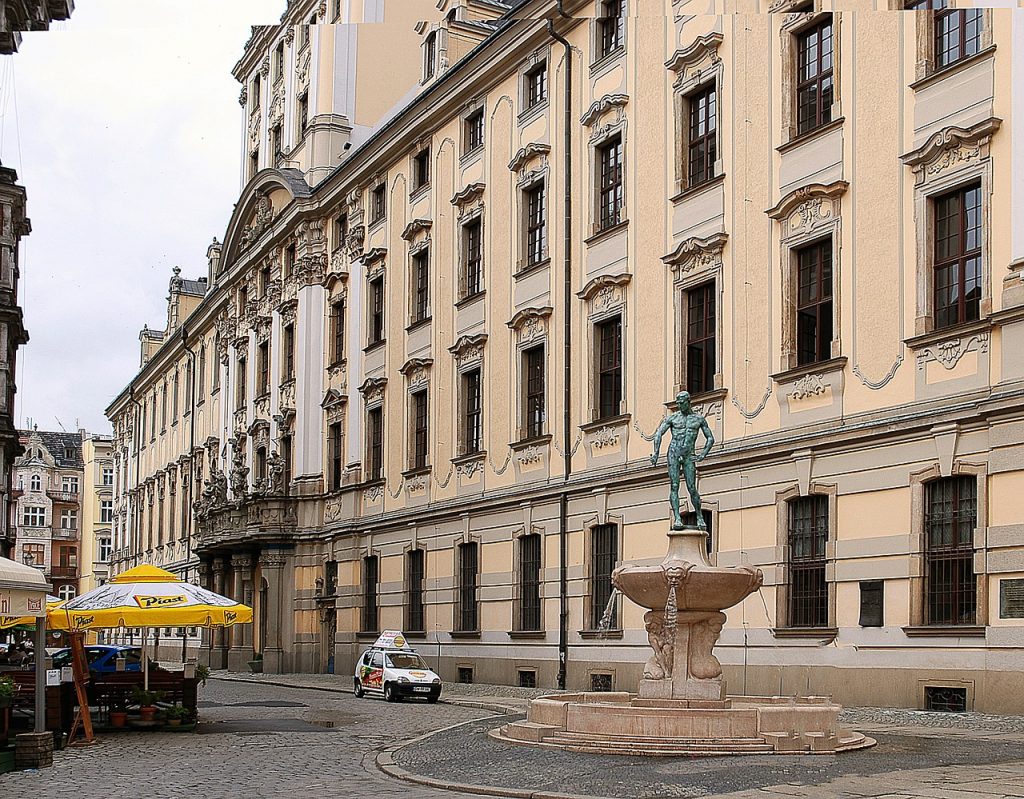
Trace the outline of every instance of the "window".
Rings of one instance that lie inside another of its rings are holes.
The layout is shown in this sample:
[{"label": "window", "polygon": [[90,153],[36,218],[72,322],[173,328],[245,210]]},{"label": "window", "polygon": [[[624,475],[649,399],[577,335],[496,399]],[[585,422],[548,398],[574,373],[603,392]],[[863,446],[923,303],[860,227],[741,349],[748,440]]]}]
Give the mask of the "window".
[{"label": "window", "polygon": [[981,47],[983,20],[983,8],[961,9],[946,8],[944,2],[932,2],[931,7],[938,9],[934,13],[934,47],[936,68],[941,69],[979,52]]},{"label": "window", "polygon": [[478,367],[462,375],[464,422],[463,454],[467,455],[481,452],[483,431],[482,420],[482,390],[481,371]]},{"label": "window", "polygon": [[61,510],[60,529],[70,531],[78,529],[78,514],[77,510]]},{"label": "window", "polygon": [[459,666],[457,669],[458,677],[458,682],[461,684],[472,684],[474,680],[474,673],[472,667]]},{"label": "window", "polygon": [[334,249],[337,250],[342,248],[345,244],[347,240],[349,232],[348,215],[344,213],[340,213],[335,219],[334,224]]},{"label": "window", "polygon": [[464,121],[464,155],[473,152],[483,147],[484,141],[484,110],[480,109],[467,116]]},{"label": "window", "polygon": [[270,143],[270,150],[271,156],[275,163],[279,162],[283,155],[282,128],[279,123],[271,128]]},{"label": "window", "polygon": [[833,99],[833,57],[832,21],[830,17],[824,21],[798,35],[797,106],[797,134],[804,134],[830,122]]},{"label": "window", "polygon": [[689,187],[699,185],[715,177],[715,163],[717,159],[717,87],[713,85],[696,93],[688,98],[689,116],[688,160],[687,178]]},{"label": "window", "polygon": [[333,0],[333,7],[332,18],[335,22],[340,21],[342,11],[342,0]]},{"label": "window", "polygon": [[245,285],[238,288],[237,297],[237,315],[240,317],[244,317],[246,312],[246,308],[248,304],[248,289]]},{"label": "window", "polygon": [[172,378],[171,403],[171,414],[172,422],[178,420],[179,410],[179,373],[175,371]]},{"label": "window", "polygon": [[273,79],[275,83],[283,78],[284,66],[284,51],[285,45],[283,40],[277,44],[274,52],[273,65]]},{"label": "window", "polygon": [[23,525],[29,527],[41,527],[45,526],[46,518],[46,511],[45,507],[25,506],[23,514]]},{"label": "window", "polygon": [[386,187],[384,183],[380,183],[371,190],[370,205],[370,223],[373,224],[384,219],[386,215]]},{"label": "window", "polygon": [[72,476],[67,476],[62,478],[62,492],[69,494],[78,494],[79,490],[79,481],[78,477]]},{"label": "window", "polygon": [[788,542],[790,579],[789,592],[789,627],[828,627],[828,588],[826,580],[826,546],[828,539],[828,497],[822,495],[795,498],[789,502],[789,519]]},{"label": "window", "polygon": [[623,157],[621,136],[616,136],[598,148],[599,173],[598,196],[598,229],[603,230],[618,224],[622,221],[623,194]]},{"label": "window", "polygon": [[258,72],[254,77],[251,86],[251,100],[250,105],[252,113],[256,111],[260,108],[261,102],[262,78]]},{"label": "window", "polygon": [[926,483],[925,547],[925,567],[927,623],[935,625],[972,625],[976,623],[977,589],[973,566],[974,552],[973,540],[977,519],[977,479],[973,476],[958,476]]},{"label": "window", "polygon": [[925,686],[925,710],[933,712],[941,712],[964,713],[968,711],[967,694],[967,689],[945,686]]},{"label": "window", "polygon": [[863,627],[884,627],[884,582],[880,580],[859,582],[860,592],[860,606],[859,625]]},{"label": "window", "polygon": [[295,378],[295,330],[294,325],[290,324],[284,327],[283,332],[283,351],[282,376],[284,383]]},{"label": "window", "polygon": [[[197,389],[198,399],[199,404],[204,401],[206,390],[206,375],[207,369],[206,348],[205,343],[199,347],[198,362]],[[192,402],[192,397],[187,397],[188,402]]]},{"label": "window", "polygon": [[[220,383],[220,365],[216,357],[215,358],[213,363],[212,378],[212,389],[215,393],[219,389]],[[220,348],[220,338],[218,333],[214,340],[214,352],[217,353]]]},{"label": "window", "polygon": [[246,405],[247,385],[247,368],[246,359],[244,356],[237,359],[236,374],[236,409],[244,409]]},{"label": "window", "polygon": [[284,494],[288,494],[292,478],[293,448],[293,439],[291,434],[286,434],[281,439],[282,458],[284,467]]},{"label": "window", "polygon": [[369,346],[377,344],[384,341],[385,330],[384,307],[384,275],[372,279],[369,283],[369,308],[370,312],[369,327]]},{"label": "window", "polygon": [[379,626],[378,613],[378,596],[379,560],[377,556],[368,556],[363,558],[363,586],[362,631],[367,632],[376,632]]},{"label": "window", "polygon": [[833,305],[832,240],[827,238],[797,250],[797,299],[796,308],[797,364],[803,365],[827,360],[832,357],[831,348],[833,336]]},{"label": "window", "polygon": [[300,139],[307,133],[309,122],[309,102],[307,93],[303,93],[298,97],[297,104],[297,114],[298,136]]},{"label": "window", "polygon": [[526,110],[537,107],[547,99],[547,62],[543,61],[525,73],[524,78],[524,102]]},{"label": "window", "polygon": [[101,484],[104,486],[112,486],[114,483],[114,467],[103,466],[101,470]]},{"label": "window", "polygon": [[288,277],[292,275],[294,271],[296,260],[296,248],[295,244],[291,244],[285,248],[284,255],[284,260],[282,269],[284,277]]},{"label": "window", "polygon": [[151,403],[152,409],[150,420],[151,423],[150,428],[150,440],[155,442],[157,427],[157,395],[155,391],[154,392]]},{"label": "window", "polygon": [[541,536],[537,534],[528,534],[519,538],[520,571],[519,576],[519,629],[525,631],[542,630],[540,591],[541,579]]},{"label": "window", "polygon": [[111,539],[108,537],[102,537],[97,540],[97,561],[102,562],[109,562],[112,551]]},{"label": "window", "polygon": [[482,221],[478,218],[464,225],[462,229],[463,237],[463,297],[466,298],[474,296],[482,291]]},{"label": "window", "polygon": [[413,182],[412,189],[414,192],[429,185],[430,181],[430,148],[425,148],[417,153],[413,159]]},{"label": "window", "polygon": [[384,440],[383,407],[377,407],[368,411],[368,443],[366,480],[377,480],[383,478],[383,450]]},{"label": "window", "polygon": [[478,543],[473,542],[460,544],[458,548],[459,572],[458,597],[459,601],[458,630],[465,632],[474,632],[479,630],[479,618],[477,596],[477,587],[479,572]]},{"label": "window", "polygon": [[428,397],[426,389],[411,395],[412,405],[411,411],[412,419],[412,452],[411,467],[415,469],[425,468],[428,464],[428,443],[429,439],[428,418]]},{"label": "window", "polygon": [[45,564],[45,544],[25,543],[22,547],[22,553],[23,561],[26,565],[30,565],[40,567]]},{"label": "window", "polygon": [[421,549],[412,549],[407,554],[408,594],[408,602],[406,610],[406,631],[421,632],[425,630],[424,593],[423,586],[425,574],[425,552]]},{"label": "window", "polygon": [[255,451],[254,478],[257,485],[265,485],[267,478],[267,469],[268,459],[266,447],[258,447]]},{"label": "window", "polygon": [[412,280],[413,294],[411,306],[411,323],[414,324],[425,321],[430,318],[430,297],[429,250],[424,250],[412,256]]},{"label": "window", "polygon": [[[618,627],[617,608],[612,600],[613,590],[611,575],[618,558],[618,530],[615,524],[596,525],[591,532],[591,550],[590,629],[602,629],[606,624],[609,630]],[[602,624],[606,613],[609,618]]]},{"label": "window", "polygon": [[616,316],[596,326],[598,346],[597,383],[597,404],[598,418],[603,419],[618,416],[620,412],[622,396],[622,330],[621,317]]},{"label": "window", "polygon": [[166,430],[168,415],[167,386],[165,382],[161,387],[160,393],[161,421],[161,433]]},{"label": "window", "polygon": [[526,267],[534,266],[544,261],[547,256],[546,221],[546,188],[544,182],[539,182],[525,191],[526,223]]},{"label": "window", "polygon": [[345,359],[345,300],[338,300],[331,303],[331,363],[335,365],[343,363]]},{"label": "window", "polygon": [[66,601],[74,598],[77,594],[76,586],[72,584],[62,584],[58,590],[58,596],[61,601]]},{"label": "window", "polygon": [[30,491],[37,492],[41,491],[41,478],[38,474],[33,474],[30,479]]},{"label": "window", "polygon": [[519,687],[524,688],[536,688],[537,686],[535,670],[518,670]]},{"label": "window", "polygon": [[713,390],[716,367],[716,286],[713,280],[686,291],[686,329],[687,333],[686,348],[686,384],[688,392],[695,394]]},{"label": "window", "polygon": [[598,48],[599,58],[603,58],[621,49],[624,44],[624,17],[623,0],[605,0],[601,4],[601,15],[598,19]]},{"label": "window", "polygon": [[328,450],[330,490],[337,490],[341,488],[343,475],[343,462],[344,446],[343,427],[342,423],[334,423],[329,426],[328,433]]},{"label": "window", "polygon": [[545,349],[543,344],[524,351],[523,358],[525,383],[524,422],[525,433],[527,438],[534,438],[544,435],[546,417],[545,378]]},{"label": "window", "polygon": [[423,65],[423,78],[425,82],[430,79],[435,75],[437,56],[437,32],[435,31],[427,35],[424,42],[423,53],[424,62]]},{"label": "window", "polygon": [[258,344],[257,355],[257,370],[258,374],[257,383],[257,394],[261,396],[269,392],[270,384],[270,342],[266,341]]},{"label": "window", "polygon": [[937,198],[934,203],[934,308],[936,329],[976,320],[980,313],[982,269],[981,264],[982,235],[981,218],[981,189],[979,184],[973,184]]}]

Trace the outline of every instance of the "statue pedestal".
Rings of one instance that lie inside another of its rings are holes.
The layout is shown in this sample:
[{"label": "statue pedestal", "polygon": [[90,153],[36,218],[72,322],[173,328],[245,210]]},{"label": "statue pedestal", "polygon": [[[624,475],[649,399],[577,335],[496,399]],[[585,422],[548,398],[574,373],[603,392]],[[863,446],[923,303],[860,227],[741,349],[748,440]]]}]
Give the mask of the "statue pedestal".
[{"label": "statue pedestal", "polygon": [[666,611],[654,611],[645,614],[645,623],[654,653],[645,666],[644,675],[639,687],[639,698],[644,699],[664,699],[720,702],[724,700],[725,688],[721,678],[722,670],[712,651],[726,619],[725,613],[713,611],[677,611],[674,637],[666,622]]}]

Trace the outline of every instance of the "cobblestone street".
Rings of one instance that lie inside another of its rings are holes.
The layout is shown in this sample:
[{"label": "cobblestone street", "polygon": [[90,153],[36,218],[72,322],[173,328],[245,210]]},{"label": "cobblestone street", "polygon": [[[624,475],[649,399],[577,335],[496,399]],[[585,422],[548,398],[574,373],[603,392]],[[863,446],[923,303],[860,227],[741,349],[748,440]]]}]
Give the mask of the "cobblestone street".
[{"label": "cobblestone street", "polygon": [[[579,755],[506,746],[487,739],[486,731],[499,723],[498,715],[521,711],[530,692],[483,686],[452,686],[443,703],[435,705],[358,700],[345,691],[345,678],[304,675],[212,679],[201,694],[202,723],[198,733],[104,734],[96,745],[57,752],[54,769],[0,776],[0,797],[103,799],[114,797],[191,797],[195,799],[294,796],[438,799],[481,794],[446,791],[442,786],[484,785],[500,795],[546,797],[569,794],[636,799],[727,796],[733,799],[781,799],[789,797],[916,799],[994,799],[1024,796],[1024,719],[973,714],[927,714],[896,710],[852,709],[846,718],[880,740],[877,748],[841,756],[656,759]],[[379,764],[393,774],[434,784],[413,784],[381,772]]]}]

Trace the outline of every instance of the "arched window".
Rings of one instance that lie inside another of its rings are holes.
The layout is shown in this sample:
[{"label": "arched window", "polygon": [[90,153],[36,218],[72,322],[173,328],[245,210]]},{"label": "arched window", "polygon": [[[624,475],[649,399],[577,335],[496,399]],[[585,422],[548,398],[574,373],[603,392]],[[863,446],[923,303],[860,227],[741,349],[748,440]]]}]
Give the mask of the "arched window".
[{"label": "arched window", "polygon": [[30,486],[32,491],[41,491],[41,479],[39,475],[31,475]]},{"label": "arched window", "polygon": [[66,601],[75,597],[77,592],[75,585],[60,585],[58,593],[59,598],[63,601]]}]

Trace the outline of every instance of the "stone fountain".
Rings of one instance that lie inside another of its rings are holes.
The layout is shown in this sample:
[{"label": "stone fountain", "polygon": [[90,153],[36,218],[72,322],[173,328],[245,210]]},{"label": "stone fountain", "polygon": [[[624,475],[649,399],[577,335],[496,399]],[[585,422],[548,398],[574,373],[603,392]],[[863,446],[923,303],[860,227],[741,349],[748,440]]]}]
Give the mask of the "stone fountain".
[{"label": "stone fountain", "polygon": [[[715,567],[708,560],[695,465],[709,453],[715,441],[704,419],[690,410],[689,395],[683,391],[677,398],[677,411],[666,418],[655,434],[653,464],[657,464],[663,434],[671,429],[673,438],[668,452],[672,517],[666,558],[658,565],[621,565],[612,573],[613,586],[628,599],[647,610],[643,619],[653,653],[647,660],[637,694],[598,692],[556,694],[531,701],[526,721],[513,722],[491,732],[491,737],[511,743],[586,752],[656,756],[779,753],[834,753],[874,745],[872,738],[838,727],[840,706],[827,697],[727,697],[721,666],[713,651],[726,619],[725,611],[762,587],[762,572],[749,566]],[[678,491],[683,478],[698,520],[698,527],[682,525]],[[701,456],[694,455],[697,432],[704,432],[705,446]]]}]

